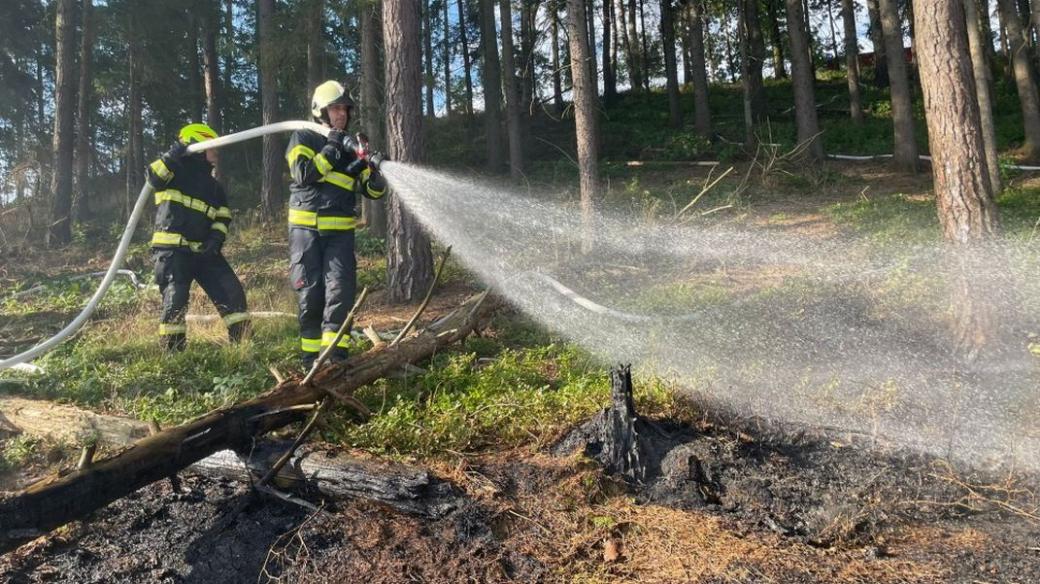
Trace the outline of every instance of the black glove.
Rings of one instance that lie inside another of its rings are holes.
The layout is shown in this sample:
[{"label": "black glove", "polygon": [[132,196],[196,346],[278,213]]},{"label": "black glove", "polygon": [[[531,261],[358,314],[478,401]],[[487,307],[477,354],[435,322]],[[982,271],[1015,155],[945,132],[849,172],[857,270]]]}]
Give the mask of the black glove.
[{"label": "black glove", "polygon": [[188,146],[178,141],[163,155],[163,159],[169,161],[176,161],[182,158],[188,154]]},{"label": "black glove", "polygon": [[212,257],[220,255],[222,248],[224,242],[222,238],[216,237],[209,237],[203,244],[202,248],[200,249],[200,253],[205,256]]},{"label": "black glove", "polygon": [[342,130],[332,128],[327,135],[327,143],[334,145],[338,149],[343,149],[344,145],[344,139],[347,138],[347,134]]},{"label": "black glove", "polygon": [[347,165],[344,171],[346,175],[356,178],[363,172],[365,168],[369,167],[369,162],[362,158],[357,158]]},{"label": "black glove", "polygon": [[378,172],[382,163],[389,159],[383,152],[376,151],[368,156],[369,163],[374,172]]}]

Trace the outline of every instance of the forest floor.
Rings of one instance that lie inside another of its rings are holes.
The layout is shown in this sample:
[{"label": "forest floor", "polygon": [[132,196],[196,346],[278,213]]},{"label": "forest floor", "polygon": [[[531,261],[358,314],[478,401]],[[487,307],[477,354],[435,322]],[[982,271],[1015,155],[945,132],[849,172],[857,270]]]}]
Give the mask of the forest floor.
[{"label": "forest floor", "polygon": [[[408,460],[428,467],[461,492],[456,509],[438,521],[409,517],[360,500],[327,505],[318,515],[295,506],[256,497],[245,483],[183,473],[181,493],[162,480],[0,558],[0,579],[12,582],[967,582],[1033,582],[1040,571],[1040,478],[1019,473],[990,474],[832,431],[730,417],[676,397],[656,380],[637,380],[637,409],[667,429],[658,439],[669,454],[638,486],[610,476],[563,437],[609,402],[606,367],[506,310],[480,338],[428,364],[429,376],[387,383],[359,396],[380,414],[363,429],[340,419],[322,435],[331,447]],[[99,329],[42,362],[48,373],[39,378],[0,377],[0,391],[67,401],[99,411],[176,422],[271,385],[267,366],[291,368],[292,324],[263,323],[253,347],[204,359],[211,347],[159,366],[121,368],[126,360],[159,360],[152,351],[155,298],[138,299],[129,291],[106,308]],[[811,177],[782,172],[762,178],[754,191],[737,192],[741,168],[730,185],[699,203],[706,210],[731,203],[712,219],[824,238],[850,229],[883,239],[938,237],[929,177],[901,177],[880,164],[827,164]],[[254,310],[293,310],[282,278],[285,250],[261,232],[230,245],[231,260],[246,280]],[[85,296],[62,286],[40,300],[5,303],[0,333],[3,353],[63,321]],[[704,168],[613,169],[618,198],[644,196],[650,204],[672,204],[703,183]],[[61,253],[25,250],[0,275],[4,290],[56,275],[103,268],[107,249],[91,253],[80,247]],[[10,490],[39,474],[70,463],[75,447],[2,435],[5,456],[0,469]],[[1006,230],[1027,234],[1040,214],[1035,180],[1017,176],[1001,202]],[[473,289],[476,283],[456,269],[426,317],[433,318]],[[387,307],[378,292],[359,324],[392,329],[411,309]],[[362,284],[383,269],[376,255],[361,250]],[[472,408],[468,417],[450,417],[440,397]],[[220,342],[216,327],[200,329],[201,345]],[[107,341],[117,347],[89,348],[116,333],[131,339]],[[212,385],[213,391],[187,391],[189,383]],[[77,373],[87,361],[96,363],[93,375]],[[196,296],[192,312],[212,311]],[[136,268],[146,267],[145,252],[137,250]],[[237,366],[237,377],[215,371]]]}]

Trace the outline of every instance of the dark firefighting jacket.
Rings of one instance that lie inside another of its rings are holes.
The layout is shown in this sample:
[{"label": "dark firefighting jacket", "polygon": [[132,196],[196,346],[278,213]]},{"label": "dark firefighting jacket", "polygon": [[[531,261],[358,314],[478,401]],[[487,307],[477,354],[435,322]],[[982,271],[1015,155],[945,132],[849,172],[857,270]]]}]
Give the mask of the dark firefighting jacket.
[{"label": "dark firefighting jacket", "polygon": [[198,253],[206,241],[213,238],[223,241],[227,236],[231,215],[224,189],[211,175],[212,167],[201,153],[174,160],[164,157],[152,163],[148,169],[148,181],[155,189],[154,199],[157,207],[152,244],[154,248],[171,249],[185,248]]},{"label": "dark firefighting jacket", "polygon": [[357,154],[349,150],[337,152],[337,147],[329,144],[321,134],[308,130],[299,130],[293,133],[287,147],[286,156],[291,176],[289,214],[290,227],[316,230],[323,233],[352,230],[356,227],[356,194],[360,194],[373,199],[383,197],[386,188],[385,179],[362,161],[358,163]]}]

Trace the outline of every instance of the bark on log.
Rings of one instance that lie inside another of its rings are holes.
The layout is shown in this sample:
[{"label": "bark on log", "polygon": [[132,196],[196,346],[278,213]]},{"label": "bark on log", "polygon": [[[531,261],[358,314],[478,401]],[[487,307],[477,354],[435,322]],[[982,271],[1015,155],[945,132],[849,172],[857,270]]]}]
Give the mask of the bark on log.
[{"label": "bark on log", "polygon": [[220,450],[229,449],[247,451],[255,437],[301,419],[304,413],[291,407],[316,402],[330,392],[347,395],[408,363],[430,356],[439,348],[459,341],[475,330],[492,309],[491,303],[484,303],[484,293],[470,298],[452,313],[395,346],[375,349],[351,359],[342,365],[331,365],[318,372],[310,386],[300,386],[298,380],[290,380],[249,401],[209,413],[195,420],[142,439],[114,456],[95,462],[90,468],[50,477],[16,493],[0,497],[0,553],[28,539],[83,516],[150,483],[160,480]]}]

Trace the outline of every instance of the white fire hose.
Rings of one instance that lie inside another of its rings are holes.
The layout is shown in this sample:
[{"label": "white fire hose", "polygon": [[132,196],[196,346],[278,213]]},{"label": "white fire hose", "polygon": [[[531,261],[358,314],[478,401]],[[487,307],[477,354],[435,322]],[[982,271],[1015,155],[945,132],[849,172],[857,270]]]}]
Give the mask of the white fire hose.
[{"label": "white fire hose", "polygon": [[[139,195],[109,268],[96,291],[78,316],[57,334],[26,351],[0,361],[0,369],[6,369],[28,362],[53,348],[75,333],[89,318],[106,293],[120,269],[141,216],[154,194],[154,189],[146,182]],[[213,148],[217,148],[270,134],[305,129],[309,129],[324,135],[328,134],[329,128],[316,123],[303,121],[285,121],[251,129],[192,144],[187,149],[187,153],[196,153]]]}]

